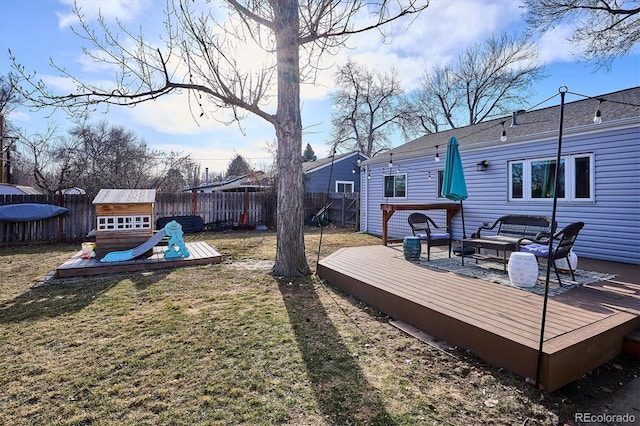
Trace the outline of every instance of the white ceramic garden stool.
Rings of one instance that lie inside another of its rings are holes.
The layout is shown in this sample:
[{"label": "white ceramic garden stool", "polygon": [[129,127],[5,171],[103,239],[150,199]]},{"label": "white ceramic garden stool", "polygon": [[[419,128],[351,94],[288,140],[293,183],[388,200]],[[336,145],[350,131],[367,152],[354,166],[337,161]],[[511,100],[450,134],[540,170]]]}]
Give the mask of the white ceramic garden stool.
[{"label": "white ceramic garden stool", "polygon": [[535,255],[531,253],[519,252],[513,252],[510,256],[508,263],[508,274],[512,285],[516,287],[531,287],[535,286],[538,276],[538,264]]},{"label": "white ceramic garden stool", "polygon": [[578,259],[577,255],[572,249],[569,254],[569,263],[568,265],[566,258],[558,259],[554,262],[557,269],[565,273],[569,273],[569,264],[574,273],[577,268]]}]

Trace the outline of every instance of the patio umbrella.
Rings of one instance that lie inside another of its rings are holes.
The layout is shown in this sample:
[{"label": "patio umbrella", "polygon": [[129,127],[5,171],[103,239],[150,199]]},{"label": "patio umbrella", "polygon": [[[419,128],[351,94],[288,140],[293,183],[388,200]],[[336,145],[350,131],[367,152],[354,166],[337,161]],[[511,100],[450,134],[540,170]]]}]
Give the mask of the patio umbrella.
[{"label": "patio umbrella", "polygon": [[[457,139],[452,135],[447,145],[446,156],[441,195],[446,198],[455,201],[460,201],[461,211],[461,217],[463,233],[463,240],[466,239],[466,232],[465,227],[463,206],[462,201],[467,198],[467,190],[461,158],[459,152]],[[464,255],[464,243],[461,249],[461,255]]]}]

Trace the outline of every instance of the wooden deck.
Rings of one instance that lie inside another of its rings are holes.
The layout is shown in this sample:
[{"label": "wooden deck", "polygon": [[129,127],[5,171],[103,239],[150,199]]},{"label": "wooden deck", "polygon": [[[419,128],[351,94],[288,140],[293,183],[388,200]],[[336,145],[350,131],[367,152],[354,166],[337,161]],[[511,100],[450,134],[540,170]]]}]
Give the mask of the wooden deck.
[{"label": "wooden deck", "polygon": [[[522,290],[423,266],[404,259],[401,247],[371,246],[341,249],[319,262],[318,271],[320,277],[398,320],[404,321],[437,338],[470,350],[491,364],[505,368],[523,377],[535,378],[543,304],[543,296]],[[549,298],[547,311],[540,382],[549,391],[556,390],[622,353],[624,335],[640,328],[640,284],[612,280],[572,289],[565,293]]]},{"label": "wooden deck", "polygon": [[186,245],[191,255],[187,258],[169,259],[164,258],[164,250],[166,250],[166,246],[154,246],[153,253],[150,257],[141,257],[128,261],[120,262],[102,263],[98,260],[94,258],[90,259],[81,259],[81,251],[77,253],[69,260],[57,268],[56,275],[60,278],[94,275],[113,273],[144,271],[219,263],[223,260],[221,254],[204,242],[187,242]]}]

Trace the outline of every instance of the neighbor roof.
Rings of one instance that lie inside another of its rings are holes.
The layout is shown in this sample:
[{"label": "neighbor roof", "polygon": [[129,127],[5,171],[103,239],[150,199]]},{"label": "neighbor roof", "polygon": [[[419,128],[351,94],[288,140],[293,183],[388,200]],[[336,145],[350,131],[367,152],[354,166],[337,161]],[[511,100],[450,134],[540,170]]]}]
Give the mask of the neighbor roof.
[{"label": "neighbor roof", "polygon": [[29,186],[17,185],[5,183],[0,183],[0,194],[7,195],[42,195],[41,192],[34,188]]},{"label": "neighbor roof", "polygon": [[[436,145],[441,155],[445,153],[447,143],[451,136],[455,136],[459,143],[461,150],[479,146],[503,145],[530,140],[533,135],[542,135],[549,132],[557,132],[559,127],[560,104],[555,106],[529,111],[520,111],[516,116],[516,125],[512,127],[512,116],[497,119],[468,126],[425,135],[375,157],[365,162],[369,164],[389,161],[389,154],[393,154],[393,160],[425,156],[426,151],[435,152]],[[601,111],[603,121],[640,117],[640,86],[628,89],[572,102],[565,102],[563,128],[565,132],[569,129],[585,126],[594,126],[593,120],[595,112],[599,107]],[[503,121],[508,138],[506,142],[500,142],[500,136],[502,135]],[[575,95],[570,92],[567,97]]]},{"label": "neighbor roof", "polygon": [[313,172],[332,163],[332,159],[334,163],[350,158],[350,157],[360,155],[365,158],[369,158],[363,154],[356,151],[352,151],[347,153],[335,155],[335,158],[329,157],[325,158],[314,161],[304,162],[302,164],[302,168],[305,173]]}]

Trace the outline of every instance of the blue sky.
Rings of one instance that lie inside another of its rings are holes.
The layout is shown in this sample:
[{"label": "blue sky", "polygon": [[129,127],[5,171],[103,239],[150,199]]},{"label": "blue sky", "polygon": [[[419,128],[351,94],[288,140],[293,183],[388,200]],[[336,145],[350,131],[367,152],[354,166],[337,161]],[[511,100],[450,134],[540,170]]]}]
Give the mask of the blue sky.
[{"label": "blue sky", "polygon": [[[349,59],[385,73],[394,65],[406,91],[415,89],[422,72],[452,60],[460,51],[496,31],[522,29],[521,8],[516,0],[431,0],[430,7],[408,27],[405,22],[394,25],[391,43],[383,43],[374,32],[353,38],[348,42],[349,47],[326,59],[324,65],[327,69],[319,74],[315,84],[306,84],[302,86],[303,143],[309,142],[319,157],[327,155],[331,105],[329,99],[335,68]],[[91,118],[97,121],[103,119],[131,130],[154,148],[188,154],[212,171],[224,171],[235,153],[241,154],[261,169],[272,161],[266,147],[276,139],[272,126],[257,117],[250,117],[243,122],[244,133],[235,125],[226,126],[213,119],[210,112],[197,123],[191,116],[185,96],[175,96],[133,108],[112,108],[108,114],[94,113]],[[74,20],[71,14],[72,0],[2,0],[2,13],[0,17],[0,73],[6,75],[9,71],[8,48],[28,71],[34,71],[54,87],[64,88],[66,84],[49,65],[49,57],[73,73],[91,79],[108,79],[108,68],[88,63],[82,53],[82,42],[71,30]],[[577,61],[576,47],[565,41],[569,28],[560,28],[537,39],[540,60],[545,64],[547,77],[536,85],[529,107],[557,93],[559,87],[565,85],[573,92],[593,96],[640,85],[640,55],[637,48],[633,54],[615,61],[609,71],[596,69],[595,65]],[[131,28],[141,28],[146,37],[154,40],[161,32],[162,12],[165,2],[156,0],[80,0],[88,19],[95,20],[99,8],[108,20],[118,18]],[[62,136],[73,123],[60,112],[48,118],[49,111],[35,112],[19,109],[8,118],[28,134],[43,133],[49,121],[58,124]],[[244,59],[249,63],[255,55],[247,54]],[[404,143],[399,137],[393,146]]]}]

